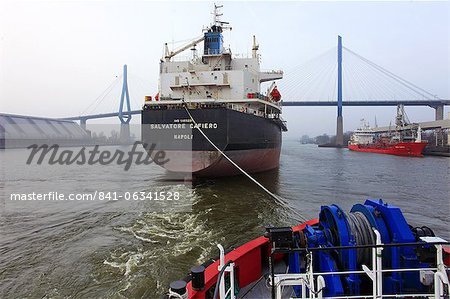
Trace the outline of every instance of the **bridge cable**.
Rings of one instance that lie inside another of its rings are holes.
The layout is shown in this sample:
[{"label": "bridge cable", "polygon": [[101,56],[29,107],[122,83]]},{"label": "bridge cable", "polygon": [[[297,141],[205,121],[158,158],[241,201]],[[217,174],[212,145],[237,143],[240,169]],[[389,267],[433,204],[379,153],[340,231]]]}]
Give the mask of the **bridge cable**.
[{"label": "bridge cable", "polygon": [[[374,86],[374,82],[368,78],[368,77],[367,73],[363,71],[361,66],[356,64],[356,68],[358,68],[358,71],[356,72],[358,80],[360,80],[362,84],[357,84],[357,86],[360,86],[360,89],[363,96],[361,98],[371,99],[372,97],[373,91],[371,94],[370,91],[367,87],[371,86],[375,87],[376,89],[376,85]],[[344,68],[348,68],[346,64],[344,64]],[[353,67],[349,69],[353,70]]]},{"label": "bridge cable", "polygon": [[[310,84],[303,84],[305,85],[304,88],[305,88],[304,93],[304,97],[307,98],[309,94],[313,92],[318,84],[319,80],[318,79],[322,77],[322,75],[328,68],[328,64],[324,64],[324,66],[316,73],[312,75],[310,82],[307,82]],[[296,88],[299,88],[300,90],[300,85]]]},{"label": "bridge cable", "polygon": [[323,60],[321,64],[312,69],[308,75],[307,79],[293,87],[294,88],[298,90],[302,93],[305,98],[309,96],[314,97],[313,93],[316,91],[316,87],[319,83],[318,84],[320,78],[331,68],[330,65],[331,65],[330,61],[324,60]]},{"label": "bridge cable", "polygon": [[[285,80],[281,81],[279,85],[281,89],[285,90],[283,93],[288,95],[292,93],[298,94],[298,89],[302,89],[306,86],[308,86],[313,82],[317,80],[318,72],[317,70],[321,70],[329,64],[329,59],[335,48],[332,48],[310,60],[305,63],[300,64],[292,67],[285,71],[286,76]],[[301,72],[292,72],[295,70],[301,68]]]},{"label": "bridge cable", "polygon": [[322,78],[327,78],[327,76],[333,68],[333,65],[337,62],[333,61],[329,61],[320,72],[317,73],[315,79],[306,91],[304,95],[305,97],[306,98],[315,91],[321,91],[323,90],[319,88],[326,80],[322,80]]},{"label": "bridge cable", "polygon": [[[363,81],[368,88],[363,89],[370,93],[371,90],[373,95],[380,94],[380,98],[390,98],[390,95],[388,91],[389,87],[382,83],[379,78],[380,74],[376,72],[371,78],[369,73],[375,71],[366,65],[359,62],[355,64],[356,74],[359,74],[358,78],[364,78]],[[390,84],[391,86],[391,82],[386,82]],[[393,91],[392,94],[396,94]],[[381,78],[382,80],[386,78]],[[353,71],[353,68],[350,70]],[[376,96],[373,98],[377,98]],[[357,85],[359,84],[354,84]]]},{"label": "bridge cable", "polygon": [[[81,115],[85,114],[89,109],[99,101],[99,103],[103,101],[103,100],[111,91],[115,86],[120,79],[121,79],[122,75],[116,77],[107,87],[93,102],[83,110],[80,114]],[[95,107],[98,107],[98,103],[97,106]]]},{"label": "bridge cable", "polygon": [[[107,108],[106,112],[115,111],[115,103],[119,102],[119,101],[115,99],[120,99],[120,92],[118,92],[115,94],[114,95],[113,90],[117,89],[118,85],[120,82],[120,80],[117,80],[116,83],[112,89],[106,94],[104,96],[96,105],[92,110],[93,111],[97,111],[98,107],[99,109],[100,104],[102,104],[107,97],[107,95],[110,99],[113,98],[113,100],[108,102],[108,100],[105,105],[107,105],[109,102],[109,106],[105,108]],[[121,77],[117,78],[120,79]]]},{"label": "bridge cable", "polygon": [[[365,58],[359,58],[363,56],[353,54],[354,52],[350,53],[356,56],[355,57],[359,59],[367,64],[366,67],[370,66],[372,69],[370,70],[374,69],[378,71],[384,75],[392,79],[401,85],[405,87],[409,91],[411,91],[425,98],[429,98],[417,90],[418,89],[425,93],[429,94],[430,96],[434,97],[433,95],[408,81],[379,66]],[[399,91],[405,93],[397,88],[395,88]],[[392,82],[387,82],[391,85],[392,85]]]},{"label": "bridge cable", "polygon": [[337,62],[333,61],[332,67],[329,68],[329,72],[327,73],[322,85],[320,85],[320,90],[322,91],[319,97],[319,99],[321,98],[331,100],[330,97],[331,95],[331,98],[336,99],[336,97],[337,93],[335,91],[337,87]]},{"label": "bridge cable", "polygon": [[408,87],[403,84],[398,85],[394,82],[401,83],[397,80],[393,80],[396,82],[389,80],[390,76],[385,73],[373,68],[367,64],[360,63],[360,67],[367,70],[362,72],[365,73],[374,72],[375,77],[374,80],[370,80],[373,84],[378,85],[379,89],[381,89],[381,93],[387,98],[405,97],[405,98],[409,97],[413,94],[415,96],[420,95],[422,99],[424,96],[423,94],[419,93],[415,90]]},{"label": "bridge cable", "polygon": [[296,88],[300,89],[309,88],[307,91],[312,90],[311,86],[313,82],[317,82],[317,79],[320,78],[321,74],[329,68],[330,63],[328,55],[323,57],[324,58],[320,65],[319,63],[316,65],[312,66],[311,65],[309,70],[307,69],[305,70],[311,72],[307,75],[308,77],[308,81],[306,80],[297,84]]},{"label": "bridge cable", "polygon": [[[357,69],[355,73],[359,75],[358,78],[362,78],[363,82],[368,88],[363,88],[367,92],[372,93],[374,99],[377,98],[376,94],[379,94],[381,96],[378,98],[389,98],[393,95],[395,96],[396,92],[389,89],[389,85],[392,85],[392,83],[388,81],[388,86],[381,81],[386,78],[379,78],[380,74],[376,72],[371,79],[370,72],[374,70],[370,68],[366,64],[357,63],[355,68]],[[350,69],[353,71],[353,68]],[[354,84],[357,85],[359,84]]]},{"label": "bridge cable", "polygon": [[433,98],[437,98],[440,99],[435,95],[434,95],[420,87],[398,76],[386,69],[380,66],[364,57],[349,49],[345,47],[343,47],[345,50],[354,55],[368,64],[382,72],[398,82],[406,87],[411,90],[416,92],[416,93],[420,94],[424,97],[427,98],[426,96],[417,91],[418,90],[422,91],[422,92],[427,94]]}]

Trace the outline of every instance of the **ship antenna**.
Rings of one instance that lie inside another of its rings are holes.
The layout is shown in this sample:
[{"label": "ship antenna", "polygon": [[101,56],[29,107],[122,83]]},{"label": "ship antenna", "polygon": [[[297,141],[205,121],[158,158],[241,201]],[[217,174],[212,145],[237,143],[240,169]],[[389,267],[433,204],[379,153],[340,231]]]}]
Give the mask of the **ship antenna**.
[{"label": "ship antenna", "polygon": [[218,5],[214,4],[213,17],[213,22],[212,26],[215,26],[220,27],[223,29],[233,29],[229,26],[229,22],[225,22],[220,20],[220,17],[224,15],[220,11],[220,9],[223,8],[223,5]]},{"label": "ship antenna", "polygon": [[216,5],[214,2],[213,21],[213,25],[217,26],[221,26],[220,17],[224,14],[220,13],[220,8],[221,8],[224,6],[222,5]]},{"label": "ship antenna", "polygon": [[256,37],[257,36],[253,35],[253,41],[252,54],[252,58],[257,58],[258,56],[257,52],[259,48],[259,46],[256,41]]}]

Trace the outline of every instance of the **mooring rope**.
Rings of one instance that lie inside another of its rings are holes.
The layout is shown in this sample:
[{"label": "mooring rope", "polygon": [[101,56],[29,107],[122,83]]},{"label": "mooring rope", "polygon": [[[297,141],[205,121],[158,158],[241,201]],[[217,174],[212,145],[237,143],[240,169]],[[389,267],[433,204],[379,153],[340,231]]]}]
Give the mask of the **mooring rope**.
[{"label": "mooring rope", "polygon": [[301,221],[307,221],[307,219],[294,209],[287,204],[287,202],[277,195],[273,193],[260,183],[248,173],[238,165],[230,158],[220,149],[215,145],[197,124],[197,123],[191,114],[184,100],[182,100],[186,111],[188,115],[194,124],[194,125],[198,130],[213,147],[224,157],[234,166],[241,172],[264,191],[277,201],[277,203],[281,205],[285,208],[289,210],[293,213],[300,218]]}]

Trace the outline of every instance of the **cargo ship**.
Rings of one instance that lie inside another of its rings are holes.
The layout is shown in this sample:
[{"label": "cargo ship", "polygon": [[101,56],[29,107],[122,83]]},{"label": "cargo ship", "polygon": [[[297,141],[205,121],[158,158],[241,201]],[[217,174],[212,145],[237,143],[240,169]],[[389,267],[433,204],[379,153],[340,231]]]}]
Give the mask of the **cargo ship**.
[{"label": "cargo ship", "polygon": [[[274,82],[283,77],[283,71],[261,71],[260,64],[259,46],[254,36],[251,56],[232,54],[230,49],[224,49],[223,30],[231,29],[227,22],[221,21],[220,6],[215,5],[213,14],[214,18],[212,24],[204,29],[201,36],[172,51],[165,43],[165,54],[160,61],[158,93],[154,97],[146,96],[142,112],[142,139],[144,146],[165,152],[167,162],[161,165],[170,172],[202,177],[230,176],[239,174],[240,170],[224,157],[225,155],[246,172],[252,173],[270,170],[278,167],[282,140],[282,131],[288,130],[281,116],[281,94]],[[177,59],[177,55],[189,49],[192,53],[188,59]],[[268,88],[263,93],[260,85],[267,81]],[[203,43],[201,54],[196,48]]]},{"label": "cargo ship", "polygon": [[244,299],[325,298],[449,298],[450,287],[449,282],[450,251],[449,242],[436,236],[431,228],[424,226],[411,226],[406,220],[400,208],[386,203],[379,199],[368,199],[362,204],[355,204],[350,211],[346,212],[336,205],[321,206],[318,219],[312,219],[294,227],[267,227],[265,234],[234,249],[227,251],[219,244],[219,256],[199,265],[193,266],[187,276],[169,284],[168,291],[162,298],[169,299],[231,299],[240,298]]},{"label": "cargo ship", "polygon": [[398,105],[397,110],[396,126],[393,131],[382,134],[378,134],[373,131],[369,125],[369,124],[362,120],[362,125],[352,134],[348,145],[348,149],[354,151],[404,156],[417,157],[422,157],[424,149],[427,145],[427,141],[422,141],[421,136],[421,129],[419,125],[410,124],[408,120],[402,105]]}]

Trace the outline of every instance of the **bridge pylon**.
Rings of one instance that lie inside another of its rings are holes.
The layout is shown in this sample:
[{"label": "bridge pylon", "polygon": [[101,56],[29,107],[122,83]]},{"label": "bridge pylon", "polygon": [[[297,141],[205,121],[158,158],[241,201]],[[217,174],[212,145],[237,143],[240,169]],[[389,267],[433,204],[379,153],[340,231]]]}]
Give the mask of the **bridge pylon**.
[{"label": "bridge pylon", "polygon": [[129,124],[132,118],[130,100],[128,88],[127,75],[127,67],[126,63],[123,67],[123,84],[119,109],[118,117],[121,122],[121,126],[119,138],[120,143],[129,143],[130,139],[130,129]]},{"label": "bridge pylon", "polygon": [[343,139],[343,126],[342,105],[343,107],[342,98],[342,37],[338,35],[338,54],[337,58],[338,62],[338,66],[337,99],[337,116],[336,139],[336,145],[340,147],[341,145],[342,147],[344,142]]}]

